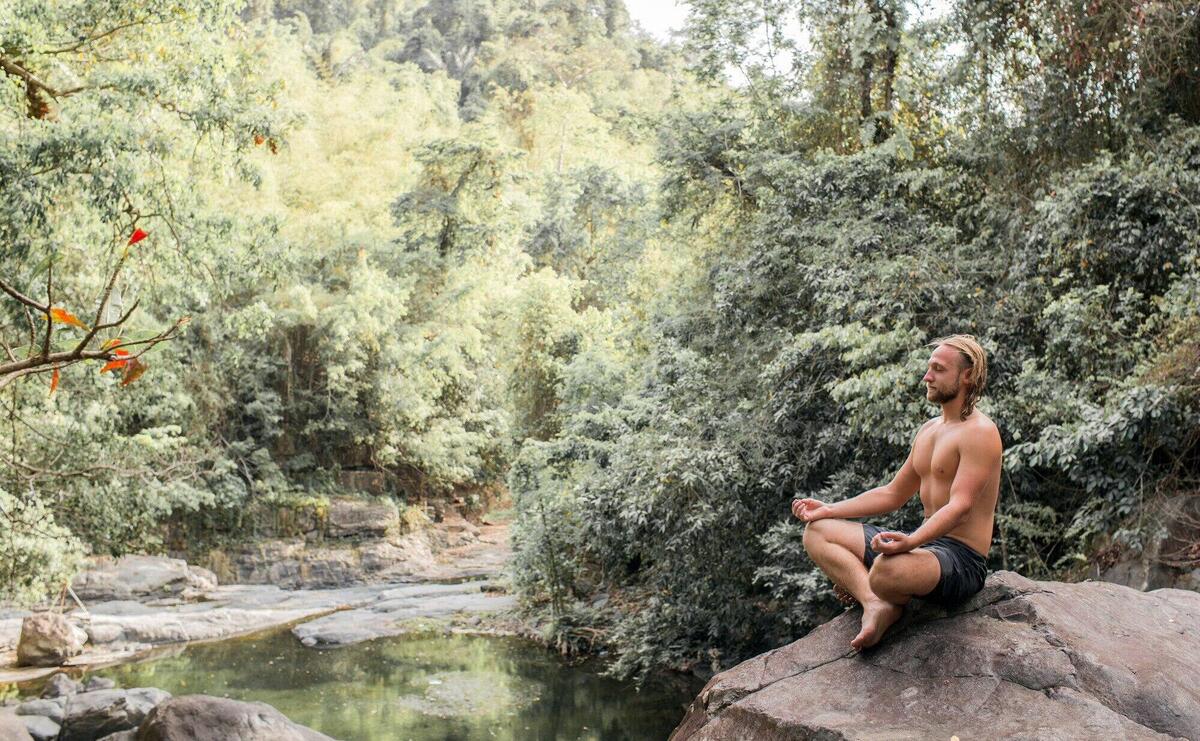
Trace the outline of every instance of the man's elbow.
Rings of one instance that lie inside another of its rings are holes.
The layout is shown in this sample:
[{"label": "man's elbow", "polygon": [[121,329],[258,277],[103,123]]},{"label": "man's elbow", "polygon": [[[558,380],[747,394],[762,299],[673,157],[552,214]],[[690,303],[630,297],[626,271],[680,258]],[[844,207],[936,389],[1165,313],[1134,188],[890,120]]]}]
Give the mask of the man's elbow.
[{"label": "man's elbow", "polygon": [[966,497],[956,497],[952,496],[943,509],[947,510],[947,515],[956,526],[965,521],[973,505],[973,501]]}]

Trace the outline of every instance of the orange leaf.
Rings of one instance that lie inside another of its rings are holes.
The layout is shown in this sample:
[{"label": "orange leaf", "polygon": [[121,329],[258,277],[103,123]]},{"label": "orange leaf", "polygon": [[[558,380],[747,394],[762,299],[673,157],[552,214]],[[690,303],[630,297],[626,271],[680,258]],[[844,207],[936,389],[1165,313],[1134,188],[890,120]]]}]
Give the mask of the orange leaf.
[{"label": "orange leaf", "polygon": [[126,359],[111,360],[101,368],[100,373],[102,374],[109,371],[125,367],[130,361]]},{"label": "orange leaf", "polygon": [[100,348],[102,351],[107,350],[118,345],[122,343],[122,338],[112,338],[105,341]]},{"label": "orange leaf", "polygon": [[129,351],[122,348],[119,348],[115,350],[114,349],[113,354],[119,356],[127,356],[130,354]]},{"label": "orange leaf", "polygon": [[132,358],[124,362],[128,363],[125,368],[124,377],[121,385],[126,386],[135,381],[145,372],[148,366],[136,358]]},{"label": "orange leaf", "polygon": [[70,312],[64,309],[57,307],[51,309],[50,314],[53,321],[72,325],[83,329],[87,329],[86,325],[81,322],[77,317]]},{"label": "orange leaf", "polygon": [[56,367],[53,369],[51,382],[50,389],[50,394],[54,394],[58,386],[60,378],[60,369]]},{"label": "orange leaf", "polygon": [[257,134],[253,137],[254,143],[257,146],[261,145],[265,142],[265,138],[262,134]]}]

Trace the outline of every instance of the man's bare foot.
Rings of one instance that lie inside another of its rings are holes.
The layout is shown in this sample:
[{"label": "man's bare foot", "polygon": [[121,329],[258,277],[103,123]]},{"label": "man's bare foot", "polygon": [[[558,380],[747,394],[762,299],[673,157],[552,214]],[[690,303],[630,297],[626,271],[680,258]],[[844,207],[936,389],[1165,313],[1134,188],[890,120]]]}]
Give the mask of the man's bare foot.
[{"label": "man's bare foot", "polygon": [[862,649],[870,647],[878,643],[888,628],[892,626],[903,613],[903,606],[894,604],[881,600],[875,600],[865,604],[862,619],[860,632],[850,643],[856,649]]}]

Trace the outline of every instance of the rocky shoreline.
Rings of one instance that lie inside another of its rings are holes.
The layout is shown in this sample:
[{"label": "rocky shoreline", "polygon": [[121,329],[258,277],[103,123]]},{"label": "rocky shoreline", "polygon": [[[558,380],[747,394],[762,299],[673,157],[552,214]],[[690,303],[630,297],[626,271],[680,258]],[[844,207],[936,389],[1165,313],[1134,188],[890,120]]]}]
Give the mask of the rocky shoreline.
[{"label": "rocky shoreline", "polygon": [[[304,645],[316,648],[334,648],[364,640],[410,632],[413,619],[475,616],[480,632],[488,631],[483,616],[507,613],[516,603],[507,593],[503,571],[510,555],[505,524],[474,525],[454,516],[413,533],[396,537],[389,512],[359,512],[345,507],[335,522],[342,531],[360,536],[349,542],[291,551],[291,558],[276,562],[276,575],[293,589],[276,584],[219,584],[215,572],[175,559],[145,556],[98,560],[72,584],[85,607],[65,611],[74,631],[83,634],[82,649],[49,662],[50,666],[17,666],[23,622],[34,613],[21,610],[0,610],[0,683],[26,682],[56,672],[59,666],[78,669],[131,661],[164,646],[225,639],[288,626]],[[364,552],[387,553],[377,569],[355,570]],[[315,568],[313,564],[343,563],[345,569]],[[272,553],[278,543],[265,543],[258,553]],[[248,572],[271,575],[251,565]]]},{"label": "rocky shoreline", "polygon": [[236,738],[242,741],[278,741],[283,738],[304,741],[330,741],[328,736],[291,721],[269,705],[201,695],[174,696],[155,687],[119,689],[112,680],[93,677],[85,683],[76,682],[63,674],[56,674],[46,685],[39,698],[28,700],[14,707],[0,708],[0,737],[6,741],[187,741]]}]

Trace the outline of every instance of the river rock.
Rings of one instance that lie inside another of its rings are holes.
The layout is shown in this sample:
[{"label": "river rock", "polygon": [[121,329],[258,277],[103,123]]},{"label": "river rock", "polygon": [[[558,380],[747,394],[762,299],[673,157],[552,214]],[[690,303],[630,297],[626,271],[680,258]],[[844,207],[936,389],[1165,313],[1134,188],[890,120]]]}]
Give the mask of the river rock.
[{"label": "river rock", "polygon": [[330,501],[326,523],[326,534],[331,537],[383,537],[390,533],[396,533],[399,528],[399,517],[397,507],[392,501],[384,499],[374,500],[340,497]]},{"label": "river rock", "polygon": [[330,737],[293,722],[273,707],[264,703],[239,701],[202,695],[188,695],[167,700],[154,709],[139,730],[137,736],[138,741],[226,741],[230,739],[241,741],[330,741]]},{"label": "river rock", "polygon": [[60,731],[60,725],[49,718],[42,716],[22,716],[22,720],[29,735],[35,741],[53,741],[58,738]]},{"label": "river rock", "polygon": [[87,634],[81,629],[71,623],[63,614],[44,612],[31,615],[23,619],[17,650],[18,666],[60,666],[66,659],[80,654],[87,639]]},{"label": "river rock", "polygon": [[77,576],[71,585],[77,595],[85,601],[116,601],[176,597],[184,599],[195,599],[217,586],[217,579],[211,571],[197,566],[189,566],[184,560],[153,556],[132,555],[113,560],[107,557],[94,559],[90,568]]},{"label": "river rock", "polygon": [[1116,584],[1033,582],[1011,572],[991,574],[982,593],[950,612],[917,602],[876,648],[857,653],[847,645],[859,628],[861,611],[852,609],[795,642],[746,661],[712,678],[696,699],[671,739],[924,739],[928,738],[1133,739],[1200,738],[1200,594],[1170,588],[1143,593]]},{"label": "river rock", "polygon": [[40,716],[49,718],[60,725],[64,717],[66,697],[57,697],[59,698],[31,700],[18,705],[15,711],[17,715],[26,716]]},{"label": "river rock", "polygon": [[88,692],[106,689],[112,689],[116,687],[115,681],[109,678],[97,677],[89,677],[83,686],[82,691]]},{"label": "river rock", "polygon": [[75,681],[65,674],[61,673],[57,673],[48,680],[41,694],[41,698],[53,698],[64,697],[78,693],[83,689],[79,682]]},{"label": "river rock", "polygon": [[0,712],[0,739],[7,741],[33,741],[32,737],[27,730],[24,722],[21,717],[5,712]]},{"label": "river rock", "polygon": [[127,690],[109,689],[78,694],[68,698],[60,736],[61,741],[89,741],[109,734],[138,726],[157,705],[171,697],[169,693],[157,688],[136,688]]}]

